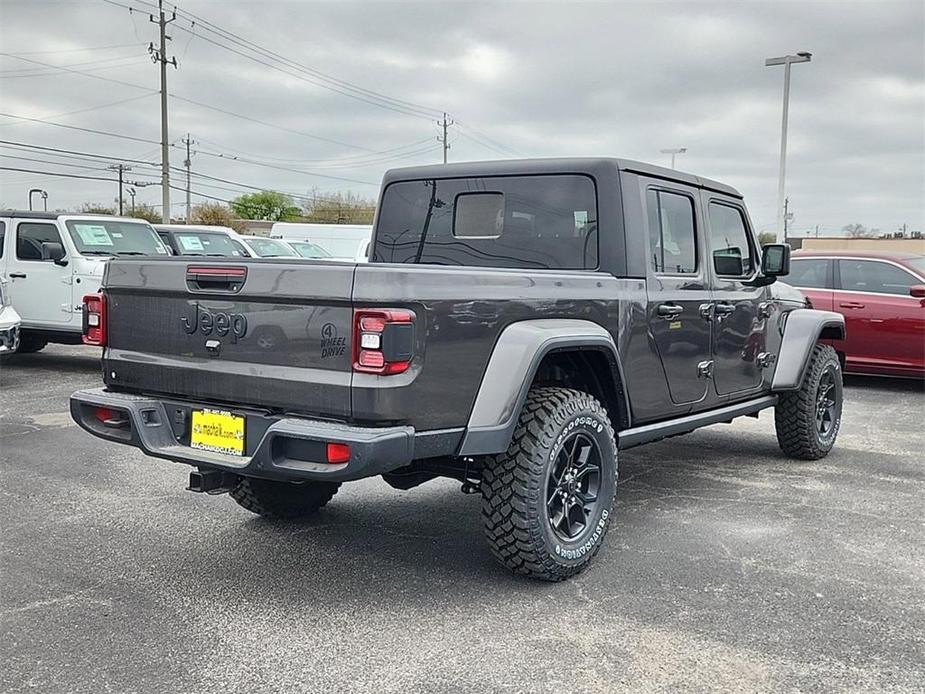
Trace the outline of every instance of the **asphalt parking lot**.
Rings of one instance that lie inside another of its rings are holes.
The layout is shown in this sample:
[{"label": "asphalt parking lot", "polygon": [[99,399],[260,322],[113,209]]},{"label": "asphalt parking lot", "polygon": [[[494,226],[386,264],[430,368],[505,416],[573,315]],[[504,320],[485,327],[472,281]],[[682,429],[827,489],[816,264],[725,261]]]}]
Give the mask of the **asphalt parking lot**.
[{"label": "asphalt parking lot", "polygon": [[836,450],[822,462],[802,463],[783,459],[774,437],[771,413],[623,453],[615,523],[594,565],[578,578],[555,586],[516,578],[495,564],[482,540],[477,497],[460,495],[457,483],[439,481],[402,493],[375,479],[347,485],[321,514],[306,523],[272,523],[252,516],[228,499],[184,492],[188,467],[145,458],[137,451],[91,438],[70,422],[66,399],[73,390],[98,383],[98,359],[89,348],[53,347],[0,366],[0,692],[315,692],[673,691],[920,690],[925,682],[925,398],[921,383],[849,378],[843,427]]}]

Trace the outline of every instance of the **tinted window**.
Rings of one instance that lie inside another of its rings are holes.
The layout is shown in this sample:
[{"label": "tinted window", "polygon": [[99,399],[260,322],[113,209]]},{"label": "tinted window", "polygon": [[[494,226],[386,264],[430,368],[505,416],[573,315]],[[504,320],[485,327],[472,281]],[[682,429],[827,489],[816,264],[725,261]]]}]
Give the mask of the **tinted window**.
[{"label": "tinted window", "polygon": [[828,259],[800,259],[794,258],[791,263],[791,267],[789,275],[783,280],[794,286],[808,288],[827,288],[827,275],[829,263]]},{"label": "tinted window", "polygon": [[743,215],[739,209],[726,205],[711,203],[709,207],[711,232],[711,246],[714,268],[717,275],[726,276],[744,276],[750,274],[753,268],[752,252]]},{"label": "tinted window", "polygon": [[578,175],[531,176],[424,180],[392,183],[385,191],[379,217],[374,254],[374,262],[417,263],[539,269],[593,269],[598,265],[597,210],[594,182],[589,177]]},{"label": "tinted window", "polygon": [[61,238],[57,228],[54,224],[40,223],[20,223],[17,230],[17,258],[24,260],[42,261],[42,243],[61,243]]},{"label": "tinted window", "polygon": [[289,245],[302,257],[309,258],[330,258],[331,254],[327,252],[324,248],[313,243],[305,241],[288,241]]},{"label": "tinted window", "polygon": [[5,232],[6,226],[4,221],[0,221],[0,258],[2,258],[4,251]]},{"label": "tinted window", "polygon": [[841,288],[845,290],[864,292],[908,295],[910,286],[920,283],[911,274],[889,263],[867,260],[852,260],[844,259],[839,261]]},{"label": "tinted window", "polygon": [[168,250],[152,226],[144,223],[89,219],[67,220],[66,226],[78,251],[84,255],[169,255]]},{"label": "tinted window", "polygon": [[697,267],[694,225],[693,202],[688,196],[663,191],[650,189],[647,193],[647,200],[650,246],[650,260],[653,270],[657,273],[694,273]]}]

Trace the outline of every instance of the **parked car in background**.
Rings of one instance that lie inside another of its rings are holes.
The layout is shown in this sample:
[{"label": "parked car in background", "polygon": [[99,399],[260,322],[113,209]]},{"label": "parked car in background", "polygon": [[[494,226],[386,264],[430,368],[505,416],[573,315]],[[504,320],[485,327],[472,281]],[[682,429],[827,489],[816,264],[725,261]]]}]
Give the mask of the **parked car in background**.
[{"label": "parked car in background", "polygon": [[0,210],[0,276],[10,281],[6,288],[13,306],[21,318],[20,352],[38,352],[49,342],[81,344],[82,316],[82,296],[98,291],[106,262],[114,256],[168,256],[170,252],[151,225],[144,220],[110,216],[72,215],[47,212]]},{"label": "parked car in background", "polygon": [[303,257],[287,243],[279,239],[271,239],[266,237],[254,236],[240,236],[239,239],[246,245],[252,256],[263,258],[286,257]]},{"label": "parked car in background", "polygon": [[816,309],[839,312],[845,316],[847,337],[837,347],[848,373],[925,378],[925,255],[860,251],[797,251],[792,258],[791,271],[786,281],[801,290]]},{"label": "parked car in background", "polygon": [[234,230],[219,226],[197,225],[160,224],[154,226],[163,242],[168,245],[174,255],[191,256],[211,256],[250,257],[251,253],[247,249]]},{"label": "parked car in background", "polygon": [[317,259],[332,259],[331,254],[319,245],[307,241],[287,240],[288,245],[292,247],[301,257]]},{"label": "parked car in background", "polygon": [[366,262],[372,233],[372,225],[336,224],[319,224],[276,222],[272,227],[270,237],[276,239],[284,239],[290,242],[297,241],[308,241],[325,249],[332,258],[350,260],[357,262]]},{"label": "parked car in background", "polygon": [[0,356],[7,356],[17,351],[20,339],[20,327],[21,321],[19,315],[11,305],[9,292],[6,281],[0,279]]}]

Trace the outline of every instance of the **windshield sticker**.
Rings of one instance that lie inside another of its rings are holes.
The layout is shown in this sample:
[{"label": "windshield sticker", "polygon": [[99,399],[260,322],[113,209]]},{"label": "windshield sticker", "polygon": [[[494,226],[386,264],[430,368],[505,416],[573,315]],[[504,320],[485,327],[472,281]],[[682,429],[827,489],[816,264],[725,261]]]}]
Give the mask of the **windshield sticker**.
[{"label": "windshield sticker", "polygon": [[114,244],[112,239],[104,226],[100,225],[82,224],[75,224],[74,228],[83,243],[90,246],[113,246]]},{"label": "windshield sticker", "polygon": [[204,250],[202,242],[200,238],[195,236],[178,236],[177,238],[184,251],[200,251]]}]

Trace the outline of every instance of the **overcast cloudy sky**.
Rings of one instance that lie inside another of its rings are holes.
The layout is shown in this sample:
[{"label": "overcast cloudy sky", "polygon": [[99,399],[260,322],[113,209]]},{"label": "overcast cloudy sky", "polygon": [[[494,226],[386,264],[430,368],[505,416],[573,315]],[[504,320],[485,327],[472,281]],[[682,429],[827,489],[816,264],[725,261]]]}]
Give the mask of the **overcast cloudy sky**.
[{"label": "overcast cloudy sky", "polygon": [[[925,216],[925,4],[921,2],[614,2],[610,3],[262,2],[181,2],[169,49],[180,65],[169,71],[170,140],[177,144],[187,131],[195,141],[193,167],[195,191],[228,200],[253,186],[299,193],[349,190],[373,198],[383,171],[393,166],[440,161],[435,120],[444,109],[459,123],[450,128],[451,160],[474,160],[520,156],[615,155],[666,164],[661,148],[686,147],[677,167],[725,181],[744,191],[758,228],[774,227],[783,69],[764,67],[766,57],[811,50],[813,61],[793,67],[787,187],[798,231],[820,226],[824,234],[856,222],[887,231],[904,224],[921,230]],[[144,0],[0,0],[0,112],[139,139],[126,139],[0,116],[0,166],[110,178],[107,165],[122,158],[159,162],[158,71],[145,52],[157,33]],[[0,170],[0,206],[25,206],[28,188],[46,188],[50,207],[69,208],[87,201],[113,202],[115,184]],[[128,178],[157,181],[157,169],[137,162]],[[66,157],[35,146],[102,155],[112,160]],[[159,188],[139,188],[137,201],[159,204]],[[288,64],[263,55],[258,64],[250,42],[280,55]],[[182,214],[182,192],[173,191],[174,215]],[[184,155],[174,147],[171,164],[181,167]]]}]

